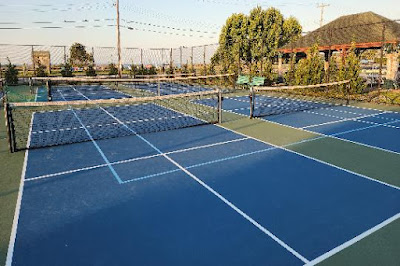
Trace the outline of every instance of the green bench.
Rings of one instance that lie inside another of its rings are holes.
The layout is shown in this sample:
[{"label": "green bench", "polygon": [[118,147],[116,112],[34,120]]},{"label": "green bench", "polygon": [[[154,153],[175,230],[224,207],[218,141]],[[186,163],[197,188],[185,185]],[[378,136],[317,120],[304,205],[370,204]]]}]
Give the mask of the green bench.
[{"label": "green bench", "polygon": [[250,81],[250,77],[246,75],[239,75],[236,82],[236,85],[243,86],[249,85]]},{"label": "green bench", "polygon": [[249,84],[251,87],[258,86],[263,86],[265,83],[265,79],[266,78],[262,77],[255,76],[254,78],[253,76],[251,83]]}]

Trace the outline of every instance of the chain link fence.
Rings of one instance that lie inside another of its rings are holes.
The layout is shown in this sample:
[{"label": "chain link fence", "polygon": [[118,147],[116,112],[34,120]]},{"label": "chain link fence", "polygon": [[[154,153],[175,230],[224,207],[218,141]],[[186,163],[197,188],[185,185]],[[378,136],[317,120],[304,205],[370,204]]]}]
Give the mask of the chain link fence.
[{"label": "chain link fence", "polygon": [[[209,44],[207,45],[189,47],[183,46],[176,48],[154,48],[146,49],[125,47],[121,49],[121,55],[122,63],[125,68],[131,65],[142,65],[146,66],[151,65],[158,68],[165,67],[181,68],[185,65],[189,68],[195,68],[204,65],[210,64],[211,59],[218,47],[218,44]],[[64,65],[69,62],[71,46],[35,45],[0,44],[0,64],[4,66],[10,62],[15,65],[25,74],[32,72],[38,67],[38,61],[34,59],[35,55],[47,55],[49,58],[49,62],[39,62],[46,67],[50,67],[50,72],[58,70]],[[118,53],[116,47],[94,47],[86,46],[86,52],[93,55],[94,63],[98,69],[106,68],[110,64],[118,64]]]}]

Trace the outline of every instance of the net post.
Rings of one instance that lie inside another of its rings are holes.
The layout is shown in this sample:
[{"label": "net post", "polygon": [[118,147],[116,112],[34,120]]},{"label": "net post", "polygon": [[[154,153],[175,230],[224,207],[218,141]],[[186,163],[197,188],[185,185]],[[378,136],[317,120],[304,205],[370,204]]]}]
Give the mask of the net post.
[{"label": "net post", "polygon": [[222,94],[222,90],[220,89],[218,89],[218,105],[217,109],[218,115],[218,123],[221,124],[222,122],[222,103],[223,99]]},{"label": "net post", "polygon": [[33,94],[34,93],[33,88],[33,82],[32,77],[29,77],[29,81],[30,93]]},{"label": "net post", "polygon": [[158,79],[157,82],[157,95],[160,96],[161,96],[161,90],[160,79]]},{"label": "net post", "polygon": [[52,87],[51,80],[47,80],[46,82],[48,101],[52,101],[52,97],[51,88]]},{"label": "net post", "polygon": [[254,88],[252,87],[250,87],[250,92],[249,96],[250,104],[250,119],[254,118],[254,114],[255,100],[255,95]]},{"label": "net post", "polygon": [[4,103],[4,107],[5,123],[7,132],[7,136],[9,147],[9,149],[10,153],[14,153],[16,151],[15,134],[13,123],[12,115],[11,110],[9,103],[5,101]]}]

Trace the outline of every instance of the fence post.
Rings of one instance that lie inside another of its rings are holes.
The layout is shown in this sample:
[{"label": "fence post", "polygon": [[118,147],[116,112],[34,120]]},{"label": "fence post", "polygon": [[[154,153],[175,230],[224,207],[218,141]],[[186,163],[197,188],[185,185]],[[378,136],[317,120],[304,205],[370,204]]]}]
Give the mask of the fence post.
[{"label": "fence post", "polygon": [[180,68],[182,73],[182,51],[183,53],[182,48],[184,47],[180,46]]},{"label": "fence post", "polygon": [[194,53],[194,48],[192,45],[191,50],[191,68],[193,72],[194,73],[195,73],[194,64],[194,57],[193,59]]},{"label": "fence post", "polygon": [[382,30],[382,42],[380,52],[380,61],[379,70],[378,87],[380,93],[382,82],[382,77],[383,59],[384,53],[385,35],[386,25],[387,24],[383,23]]},{"label": "fence post", "polygon": [[32,44],[31,49],[31,55],[33,68],[34,76],[36,76],[36,67],[34,55],[34,47]]},{"label": "fence post", "polygon": [[207,45],[204,45],[203,56],[204,73],[204,75],[207,75],[206,59],[206,49]]},{"label": "fence post", "polygon": [[63,48],[64,52],[64,65],[68,64],[67,63],[67,59],[66,46],[63,46],[64,50]]},{"label": "fence post", "polygon": [[174,72],[172,71],[173,67],[173,58],[172,60],[173,56],[173,50],[171,47],[170,52],[170,71]]}]

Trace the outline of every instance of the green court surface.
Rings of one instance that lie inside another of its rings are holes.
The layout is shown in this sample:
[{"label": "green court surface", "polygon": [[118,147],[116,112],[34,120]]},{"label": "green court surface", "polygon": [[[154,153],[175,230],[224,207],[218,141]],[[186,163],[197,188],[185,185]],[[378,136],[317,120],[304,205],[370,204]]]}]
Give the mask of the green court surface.
[{"label": "green court surface", "polygon": [[[312,133],[259,119],[250,119],[231,113],[224,113],[224,122],[220,126],[238,133],[243,134],[267,143],[285,148],[298,153],[365,176],[399,187],[400,183],[400,155],[379,150],[342,140],[329,137],[322,137],[316,133]],[[399,265],[400,257],[400,220],[398,219],[384,227],[359,239],[344,249],[334,253],[323,261],[318,265]],[[1,171],[0,186],[0,266],[5,263],[18,192],[24,156],[24,152],[9,154],[4,123],[4,111],[1,107],[0,116],[0,167]],[[20,89],[19,94],[26,95],[26,100],[30,97],[26,87]],[[367,106],[386,110],[385,106]],[[400,108],[387,107],[393,111],[400,111]]]}]

